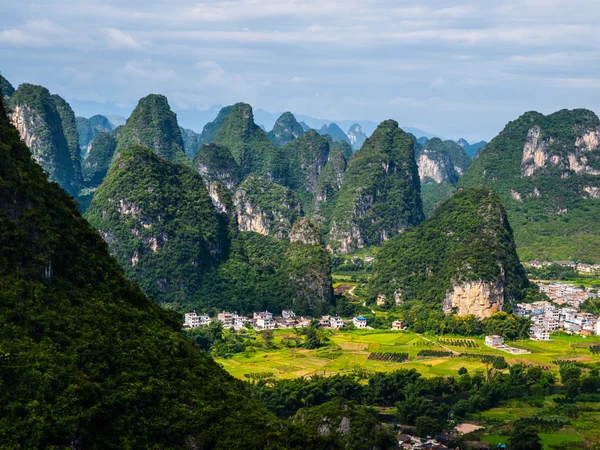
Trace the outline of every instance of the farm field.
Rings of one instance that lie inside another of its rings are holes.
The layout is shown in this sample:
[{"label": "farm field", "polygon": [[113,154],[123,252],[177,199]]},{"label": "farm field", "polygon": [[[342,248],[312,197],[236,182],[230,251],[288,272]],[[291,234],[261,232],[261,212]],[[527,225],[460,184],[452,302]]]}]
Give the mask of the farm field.
[{"label": "farm field", "polygon": [[[421,336],[408,331],[359,330],[328,332],[330,340],[326,346],[313,350],[298,348],[288,348],[281,344],[281,339],[292,334],[292,330],[275,330],[274,349],[263,349],[237,354],[230,358],[216,358],[230,374],[244,380],[244,375],[262,373],[278,378],[309,377],[316,374],[328,376],[359,371],[392,371],[401,368],[414,368],[425,376],[436,376],[456,373],[462,366],[470,371],[487,368],[479,359],[464,357],[429,357],[419,356],[420,351],[447,351],[486,355],[503,356],[509,364],[521,363],[531,365],[539,365],[551,370],[557,370],[556,359],[569,359],[581,361],[600,361],[600,355],[593,355],[588,347],[595,343],[600,343],[600,337],[589,337],[554,335],[554,341],[542,342],[527,340],[512,342],[511,346],[528,350],[530,354],[514,355],[487,347],[482,338],[466,338],[458,336]],[[384,360],[395,359],[393,355],[389,358],[373,356],[370,360],[369,355],[374,354],[408,354],[408,359],[401,362]]]},{"label": "farm field", "polygon": [[[532,405],[516,400],[509,402],[499,407],[477,414],[473,414],[468,420],[483,426],[490,430],[490,434],[484,435],[483,440],[493,444],[507,443],[508,435],[501,432],[503,426],[510,424],[520,418],[546,416],[556,414],[555,406],[550,397],[546,397],[543,404]],[[600,442],[600,405],[593,403],[577,403],[576,408],[578,412],[577,417],[569,418],[569,423],[561,429],[554,432],[539,433],[545,448],[550,448],[549,446],[563,443]]]}]

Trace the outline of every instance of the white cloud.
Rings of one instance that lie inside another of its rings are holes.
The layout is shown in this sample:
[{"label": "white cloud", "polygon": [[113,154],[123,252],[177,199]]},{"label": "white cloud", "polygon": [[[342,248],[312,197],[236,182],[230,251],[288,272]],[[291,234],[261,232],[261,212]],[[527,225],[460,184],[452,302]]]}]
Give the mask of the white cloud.
[{"label": "white cloud", "polygon": [[106,37],[109,48],[118,49],[138,49],[142,47],[142,43],[137,41],[129,34],[121,30],[113,28],[107,28],[106,31]]},{"label": "white cloud", "polygon": [[292,83],[299,84],[304,82],[305,80],[304,78],[297,76],[291,77],[289,81]]},{"label": "white cloud", "polygon": [[140,79],[160,82],[173,81],[177,79],[177,75],[173,70],[157,65],[151,59],[147,59],[140,61],[128,61],[121,70],[121,73],[133,79]]}]

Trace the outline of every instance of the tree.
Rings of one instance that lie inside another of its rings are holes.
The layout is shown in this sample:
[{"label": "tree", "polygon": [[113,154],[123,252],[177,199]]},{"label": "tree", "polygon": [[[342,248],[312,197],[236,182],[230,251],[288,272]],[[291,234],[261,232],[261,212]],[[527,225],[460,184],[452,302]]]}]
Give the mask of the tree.
[{"label": "tree", "polygon": [[321,340],[318,335],[316,326],[312,323],[306,329],[306,333],[305,338],[304,347],[308,349],[314,349],[320,347],[322,344]]},{"label": "tree", "polygon": [[569,381],[572,380],[576,381],[580,379],[581,373],[581,368],[573,364],[562,364],[559,371],[560,373],[562,383],[565,384]]},{"label": "tree", "polygon": [[458,370],[458,374],[461,375],[463,375],[468,374],[468,370],[464,367],[462,367]]},{"label": "tree", "polygon": [[267,348],[271,348],[273,344],[274,335],[273,330],[269,329],[265,329],[261,334],[261,336],[264,341]]},{"label": "tree", "polygon": [[421,437],[432,436],[436,435],[441,429],[440,423],[436,420],[430,417],[426,416],[421,416],[416,419],[415,423],[416,427],[416,434]]},{"label": "tree", "polygon": [[528,427],[517,427],[513,432],[512,436],[508,440],[508,450],[541,450],[542,446],[540,438],[535,429]]}]

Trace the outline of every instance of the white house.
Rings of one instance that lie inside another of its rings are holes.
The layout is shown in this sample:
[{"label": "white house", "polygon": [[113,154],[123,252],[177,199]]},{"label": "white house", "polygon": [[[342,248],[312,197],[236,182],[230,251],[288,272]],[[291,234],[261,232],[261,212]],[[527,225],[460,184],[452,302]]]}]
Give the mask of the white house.
[{"label": "white house", "polygon": [[503,344],[503,339],[501,336],[495,335],[485,336],[485,344],[490,347],[495,347],[502,346]]},{"label": "white house", "polygon": [[361,328],[363,329],[367,327],[367,322],[366,318],[365,318],[361,316],[357,317],[354,317],[353,319],[353,323],[356,328]]},{"label": "white house", "polygon": [[344,322],[341,317],[337,316],[331,316],[329,322],[330,322],[329,326],[332,328],[338,329],[343,327],[344,326]]},{"label": "white house", "polygon": [[255,320],[256,328],[261,330],[272,329],[276,329],[276,323],[271,313],[266,312],[264,313],[258,313],[258,316],[255,312]]},{"label": "white house", "polygon": [[233,315],[232,313],[224,312],[218,314],[217,319],[219,321],[223,323],[223,327],[228,329],[234,326]]},{"label": "white house", "polygon": [[184,327],[189,328],[196,328],[207,325],[212,321],[208,315],[199,315],[195,312],[185,313]]},{"label": "white house", "polygon": [[294,319],[295,317],[295,313],[291,310],[282,310],[282,317],[285,319]]},{"label": "white house", "polygon": [[402,330],[403,328],[403,323],[401,320],[397,320],[392,322],[392,330]]}]

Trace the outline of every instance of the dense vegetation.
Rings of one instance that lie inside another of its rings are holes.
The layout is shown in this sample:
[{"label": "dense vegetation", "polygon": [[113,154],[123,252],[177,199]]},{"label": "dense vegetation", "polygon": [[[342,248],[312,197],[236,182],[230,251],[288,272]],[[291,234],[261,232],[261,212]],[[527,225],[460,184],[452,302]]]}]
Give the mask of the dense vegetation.
[{"label": "dense vegetation", "polygon": [[140,145],[151,149],[159,156],[170,161],[189,165],[190,161],[184,151],[184,145],[180,129],[177,123],[176,113],[172,112],[165,96],[152,94],[141,99],[124,126],[121,131],[117,147],[117,154],[133,145]]},{"label": "dense vegetation", "polygon": [[55,184],[48,182],[45,173],[30,159],[30,154],[0,106],[0,327],[0,441],[5,447],[90,449],[99,448],[257,448],[306,448],[307,444],[301,430],[274,420],[257,402],[248,399],[240,384],[223,371],[211,358],[197,350],[192,342],[181,335],[179,318],[161,309],[125,278],[123,271],[109,254],[103,240],[79,214],[73,201]]},{"label": "dense vegetation", "polygon": [[109,120],[105,116],[99,115],[95,115],[89,118],[79,117],[76,118],[76,125],[79,138],[79,144],[84,156],[88,151],[90,145],[99,132],[110,132],[115,128]]},{"label": "dense vegetation", "polygon": [[280,146],[284,145],[298,138],[304,134],[304,131],[302,127],[297,121],[291,112],[285,112],[276,121],[272,130],[267,134],[270,140],[277,145]]},{"label": "dense vegetation", "polygon": [[180,131],[181,133],[185,152],[189,159],[192,160],[200,147],[200,135],[192,130],[180,127]]},{"label": "dense vegetation", "polygon": [[284,183],[287,169],[287,165],[282,152],[274,143],[270,141],[266,133],[254,122],[252,109],[250,105],[243,103],[239,103],[233,106],[215,135],[214,142],[228,148],[241,169],[243,177],[252,174],[263,176],[272,181]]},{"label": "dense vegetation", "polygon": [[286,179],[286,185],[297,192],[302,201],[303,207],[308,216],[310,215],[313,206],[314,196],[317,189],[318,179],[326,164],[330,153],[330,146],[328,140],[313,130],[310,130],[304,134],[281,148],[287,160],[289,167]]},{"label": "dense vegetation", "polygon": [[481,148],[488,144],[486,141],[481,141],[471,144],[469,144],[466,140],[461,138],[456,143],[463,148],[465,152],[471,159],[475,159],[475,157]]},{"label": "dense vegetation", "polygon": [[233,107],[234,106],[226,106],[221,109],[213,122],[210,122],[204,125],[203,130],[199,138],[198,143],[198,148],[202,145],[212,143],[214,142],[217,132],[223,123]]},{"label": "dense vegetation", "polygon": [[203,179],[193,169],[161,159],[150,150],[142,147],[130,147],[122,152],[115,161],[103,183],[98,189],[86,214],[87,219],[104,237],[113,253],[130,278],[139,282],[146,293],[162,301],[185,300],[199,289],[201,276],[226,253],[227,222],[214,209]]},{"label": "dense vegetation", "polygon": [[9,99],[15,91],[15,90],[11,83],[5,78],[0,74],[0,95],[5,99]]},{"label": "dense vegetation", "polygon": [[112,163],[117,145],[117,140],[114,133],[108,132],[99,132],[90,143],[90,149],[83,163],[83,175],[85,186],[89,188],[96,188],[102,183]]},{"label": "dense vegetation", "polygon": [[420,223],[423,215],[420,194],[420,186],[412,137],[399,128],[397,122],[389,120],[380,124],[373,134],[353,156],[348,165],[332,217],[332,229],[329,236],[330,244],[335,250],[347,251],[364,246],[376,245],[393,236],[405,229]]},{"label": "dense vegetation", "polygon": [[488,188],[461,190],[440,206],[432,218],[419,226],[406,231],[384,243],[378,252],[370,287],[373,299],[379,294],[384,294],[389,302],[393,302],[396,297],[400,298],[406,311],[409,326],[428,320],[426,310],[440,317],[443,300],[454,285],[474,281],[492,283],[503,287],[506,303],[524,298],[528,282],[517,256],[511,228],[499,198]]},{"label": "dense vegetation", "polygon": [[323,219],[324,230],[328,232],[330,222],[337,200],[338,194],[342,186],[343,179],[347,166],[347,161],[340,149],[332,149],[329,153],[327,162],[319,175],[315,191],[314,204],[313,210],[315,214]]},{"label": "dense vegetation", "polygon": [[[600,120],[593,112],[586,110],[563,110],[547,116],[530,111],[511,123],[482,150],[459,182],[459,186],[467,187],[485,185],[495,190],[502,199],[514,228],[519,255],[524,260],[572,260],[581,259],[600,262],[600,229],[597,225],[600,215],[600,199],[594,194],[600,187],[600,176],[592,174],[600,170],[600,151],[598,147],[587,149],[583,136],[588,134],[588,142],[593,143],[595,134],[600,128]],[[531,159],[523,160],[525,143],[539,151],[540,167]]]},{"label": "dense vegetation", "polygon": [[30,84],[21,84],[11,97],[9,107],[15,119],[18,114],[22,123],[22,133],[29,136],[27,140],[34,158],[49,176],[51,180],[59,183],[70,195],[77,196],[82,181],[79,151],[73,113],[69,106],[59,96],[52,96],[46,88]]},{"label": "dense vegetation", "polygon": [[241,181],[241,170],[228,148],[212,143],[202,145],[197,151],[193,160],[192,165],[202,176],[207,184],[215,181],[219,181],[225,185],[228,189],[235,190]]}]

